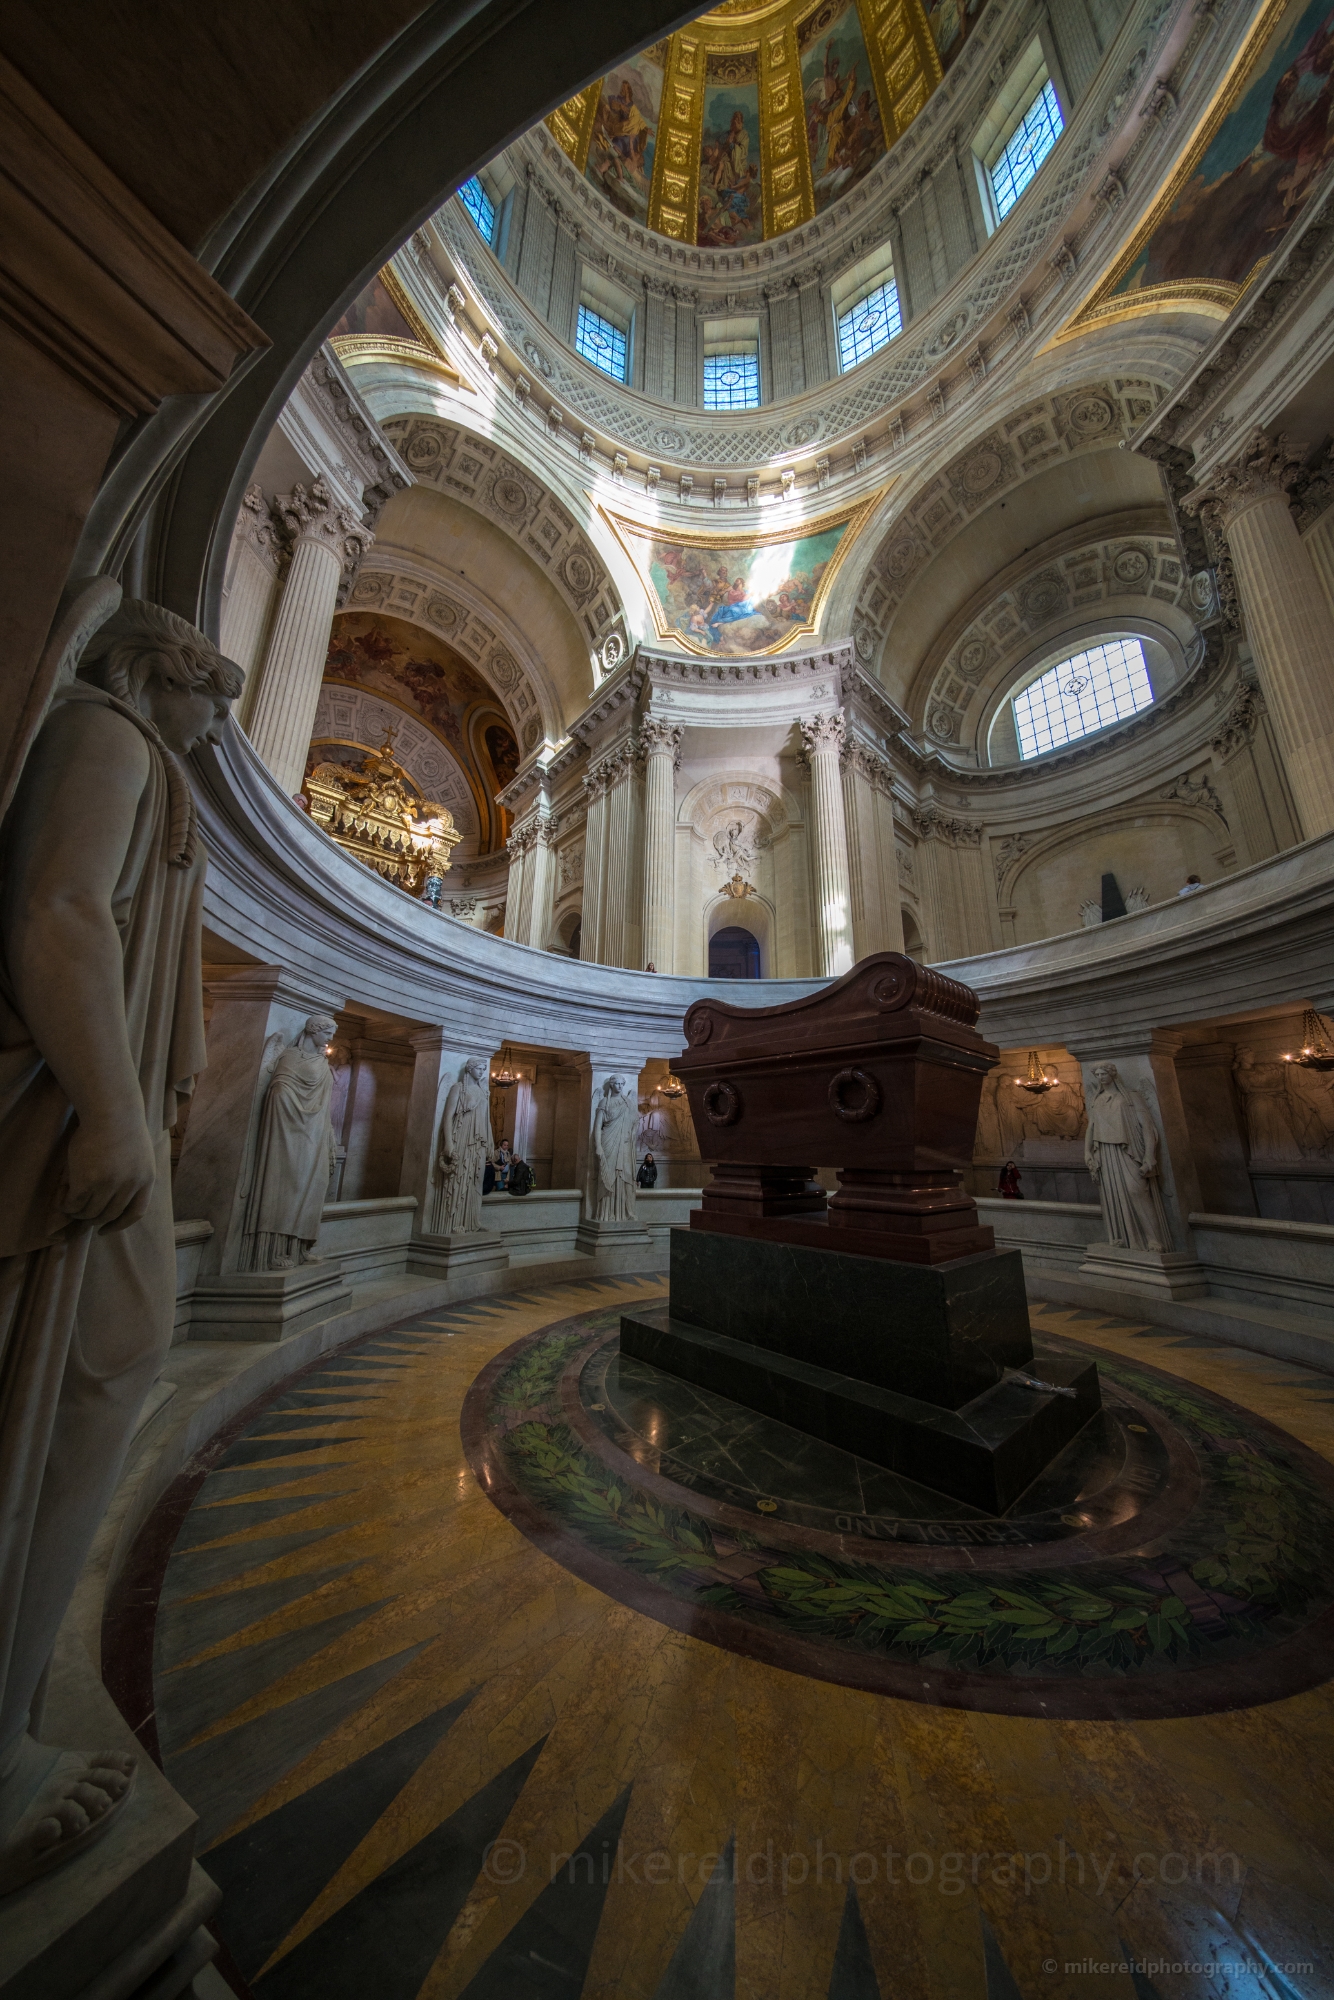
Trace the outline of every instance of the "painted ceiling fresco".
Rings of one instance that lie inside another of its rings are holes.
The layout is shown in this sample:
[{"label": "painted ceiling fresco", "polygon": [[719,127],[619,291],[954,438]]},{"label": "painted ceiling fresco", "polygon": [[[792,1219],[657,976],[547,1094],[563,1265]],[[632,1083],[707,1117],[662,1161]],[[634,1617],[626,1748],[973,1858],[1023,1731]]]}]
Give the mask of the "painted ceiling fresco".
[{"label": "painted ceiling fresco", "polygon": [[342,613],[335,619],[324,671],[324,685],[346,685],[377,693],[422,721],[443,740],[466,775],[476,801],[480,825],[489,831],[482,850],[502,845],[508,831],[508,815],[495,803],[496,795],[516,775],[520,751],[496,694],[471,665],[433,634],[407,622],[376,613]]},{"label": "painted ceiling fresco", "polygon": [[814,632],[835,571],[875,501],[875,497],[859,506],[780,534],[757,536],[668,535],[622,516],[607,516],[646,586],[659,637],[673,640],[692,653],[726,658],[775,652]]},{"label": "painted ceiling fresco", "polygon": [[1334,9],[1329,0],[1271,0],[1257,10],[1248,46],[1204,129],[1131,250],[1090,304],[1095,315],[1160,306],[1172,299],[1204,299],[1227,311],[1248,282],[1268,263],[1303,210],[1334,153]]},{"label": "painted ceiling fresco", "polygon": [[677,240],[719,249],[746,246],[784,233],[811,218],[857,184],[924,107],[932,90],[962,49],[985,0],[823,0],[816,6],[800,3],[738,8],[727,3],[620,66],[549,116],[546,123],[564,150],[612,205],[632,219]]}]

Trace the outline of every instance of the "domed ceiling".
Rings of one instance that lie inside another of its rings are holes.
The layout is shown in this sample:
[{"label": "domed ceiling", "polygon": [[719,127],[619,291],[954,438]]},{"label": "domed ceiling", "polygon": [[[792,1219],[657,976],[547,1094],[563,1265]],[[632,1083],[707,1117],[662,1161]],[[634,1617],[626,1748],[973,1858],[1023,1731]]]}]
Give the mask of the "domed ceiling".
[{"label": "domed ceiling", "polygon": [[547,125],[565,152],[610,203],[631,219],[674,240],[724,250],[779,236],[809,220],[856,185],[915,119],[977,22],[985,0],[797,0],[724,0],[722,5],[617,68],[548,117]]}]

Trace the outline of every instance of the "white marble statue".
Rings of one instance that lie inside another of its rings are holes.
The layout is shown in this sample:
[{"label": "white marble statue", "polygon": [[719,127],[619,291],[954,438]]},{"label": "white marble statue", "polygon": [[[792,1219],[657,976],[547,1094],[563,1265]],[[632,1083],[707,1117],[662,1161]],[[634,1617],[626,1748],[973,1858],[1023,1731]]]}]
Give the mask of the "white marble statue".
[{"label": "white marble statue", "polygon": [[0,834],[0,1421],[0,1895],[79,1851],[112,1823],[132,1784],[136,1760],[121,1753],[89,1754],[38,1743],[37,1693],[63,1616],[117,1478],[142,1403],[170,1346],[176,1293],[169,1132],[205,1058],[200,956],[204,858],[182,754],[220,736],[243,675],[185,620],[148,603],[124,602],[102,579],[102,619],[41,728]]},{"label": "white marble statue", "polygon": [[1100,1196],[1108,1242],[1123,1247],[1164,1251],[1172,1248],[1172,1234],[1160,1191],[1158,1164],[1159,1137],[1143,1097],[1123,1083],[1114,1064],[1106,1063],[1093,1068],[1094,1096],[1088,1101],[1084,1157]]},{"label": "white marble statue", "polygon": [[439,1198],[437,1205],[437,1234],[473,1233],[481,1228],[482,1185],[486,1162],[493,1148],[489,1101],[489,1065],[483,1057],[469,1058],[447,1096],[440,1126],[436,1164]]},{"label": "white marble statue", "polygon": [[251,1272],[280,1271],[313,1261],[336,1149],[331,1113],[333,1075],[327,1053],[337,1025],[329,1016],[310,1016],[295,1043],[277,1057],[265,1095],[246,1214],[243,1268]]},{"label": "white marble statue", "polygon": [[624,1077],[608,1077],[594,1112],[591,1137],[597,1172],[598,1194],[596,1220],[600,1222],[634,1222],[635,1212],[636,1137],[638,1122],[637,1104]]}]

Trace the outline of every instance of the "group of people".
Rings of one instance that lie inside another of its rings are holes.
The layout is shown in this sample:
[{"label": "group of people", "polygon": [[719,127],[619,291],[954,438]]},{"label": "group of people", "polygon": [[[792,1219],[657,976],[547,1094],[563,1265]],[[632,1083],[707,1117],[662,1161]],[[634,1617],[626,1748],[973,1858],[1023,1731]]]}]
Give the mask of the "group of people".
[{"label": "group of people", "polygon": [[535,1184],[535,1175],[531,1166],[521,1158],[515,1156],[508,1140],[502,1140],[494,1153],[487,1156],[483,1170],[482,1195],[500,1191],[515,1196],[524,1196],[531,1192]]}]

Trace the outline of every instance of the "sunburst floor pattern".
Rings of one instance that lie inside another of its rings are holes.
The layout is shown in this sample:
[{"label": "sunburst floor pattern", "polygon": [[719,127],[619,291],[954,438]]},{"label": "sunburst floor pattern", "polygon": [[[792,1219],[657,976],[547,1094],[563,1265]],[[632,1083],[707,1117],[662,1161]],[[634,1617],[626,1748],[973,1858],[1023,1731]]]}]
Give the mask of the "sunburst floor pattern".
[{"label": "sunburst floor pattern", "polygon": [[[432,1315],[333,1356],[302,1376],[190,1468],[144,1536],[152,1588],[141,1563],[132,1601],[154,1619],[151,1688],[140,1691],[169,1777],[199,1813],[201,1860],[225,1892],[219,1924],[229,1979],[257,2000],[732,2000],[1010,1999],[1097,1993],[1143,2000],[1193,1994],[1307,2000],[1333,1992],[1334,1858],[1326,1796],[1334,1727],[1329,1685],[1231,1712],[1153,1720],[1070,1720],[947,1708],[814,1678],[709,1642],[605,1594],[545,1553],[496,1507],[469,1470],[459,1426],[467,1391],[502,1351],[542,1328],[662,1295],[665,1280],[630,1277],[551,1287]],[[1034,1326],[1149,1365],[1248,1408],[1328,1459],[1334,1456],[1334,1382],[1282,1364],[1098,1315],[1042,1310]]]}]

